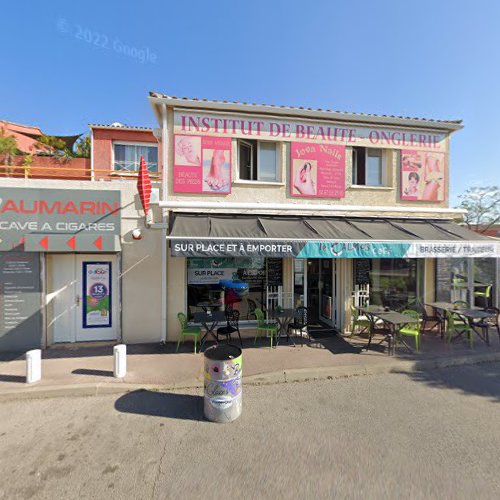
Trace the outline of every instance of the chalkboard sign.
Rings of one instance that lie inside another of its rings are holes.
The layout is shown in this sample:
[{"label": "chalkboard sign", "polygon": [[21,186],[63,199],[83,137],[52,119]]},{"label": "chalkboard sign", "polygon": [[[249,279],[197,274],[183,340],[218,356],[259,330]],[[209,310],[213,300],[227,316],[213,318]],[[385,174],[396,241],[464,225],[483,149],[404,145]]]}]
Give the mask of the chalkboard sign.
[{"label": "chalkboard sign", "polygon": [[279,286],[283,285],[283,270],[282,259],[278,258],[267,258],[267,266],[268,286]]},{"label": "chalkboard sign", "polygon": [[435,295],[436,301],[451,302],[452,274],[452,263],[451,259],[442,258],[438,258],[436,261],[436,284],[435,282],[436,289],[436,293]]},{"label": "chalkboard sign", "polygon": [[360,285],[364,285],[369,284],[370,280],[370,259],[356,259],[355,264],[355,284]]},{"label": "chalkboard sign", "polygon": [[16,252],[0,252],[0,351],[22,351],[41,347],[42,329],[41,300],[40,265],[40,253]]}]

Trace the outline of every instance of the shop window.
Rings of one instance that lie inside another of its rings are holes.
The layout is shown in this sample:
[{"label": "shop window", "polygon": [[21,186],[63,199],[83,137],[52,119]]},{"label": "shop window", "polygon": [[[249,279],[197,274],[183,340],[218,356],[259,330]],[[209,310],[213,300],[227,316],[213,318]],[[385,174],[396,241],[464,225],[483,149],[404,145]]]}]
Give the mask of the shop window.
[{"label": "shop window", "polygon": [[114,157],[113,168],[115,171],[134,172],[138,172],[140,165],[140,159],[142,155],[146,162],[147,167],[150,172],[158,172],[158,157],[157,146],[153,145],[123,143],[113,142]]},{"label": "shop window", "polygon": [[473,259],[465,258],[437,258],[436,263],[435,286],[436,292],[435,296],[437,301],[451,302],[461,300],[480,308],[489,307],[496,305],[496,280],[497,268],[496,259],[486,258],[477,258]]},{"label": "shop window", "polygon": [[352,185],[377,186],[386,186],[386,170],[385,152],[380,149],[376,149],[360,147],[352,147]]},{"label": "shop window", "polygon": [[368,295],[370,304],[388,307],[394,310],[399,310],[416,307],[416,303],[422,295],[424,259],[355,259],[354,264],[355,291],[360,290]]},{"label": "shop window", "polygon": [[271,142],[248,140],[238,140],[238,147],[239,169],[239,179],[251,181],[274,182],[279,181],[278,170],[278,162],[277,143]]},{"label": "shop window", "polygon": [[260,257],[229,257],[225,258],[187,258],[188,288],[187,293],[188,315],[191,319],[193,313],[207,308],[223,310],[229,306],[239,311],[241,320],[255,320],[255,308],[266,309],[268,291],[272,291],[277,287],[282,286],[283,279],[282,272],[282,259],[276,259]]}]

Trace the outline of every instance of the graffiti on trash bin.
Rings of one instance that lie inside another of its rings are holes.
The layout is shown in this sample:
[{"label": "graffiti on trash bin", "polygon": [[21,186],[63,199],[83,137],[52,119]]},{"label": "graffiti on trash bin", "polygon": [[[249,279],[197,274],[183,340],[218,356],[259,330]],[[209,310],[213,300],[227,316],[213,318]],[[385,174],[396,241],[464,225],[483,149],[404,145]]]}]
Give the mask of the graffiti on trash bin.
[{"label": "graffiti on trash bin", "polygon": [[211,380],[213,381],[206,381],[206,395],[210,398],[215,398],[223,396],[229,396],[234,397],[241,393],[241,379],[234,378],[229,380],[219,381]]}]

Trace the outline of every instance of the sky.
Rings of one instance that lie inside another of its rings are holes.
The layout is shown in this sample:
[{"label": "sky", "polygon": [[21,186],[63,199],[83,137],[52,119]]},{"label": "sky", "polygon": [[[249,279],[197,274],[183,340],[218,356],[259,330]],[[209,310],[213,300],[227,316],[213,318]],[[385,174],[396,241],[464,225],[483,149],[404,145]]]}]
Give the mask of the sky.
[{"label": "sky", "polygon": [[0,119],[40,126],[48,134],[72,134],[88,131],[88,124],[120,122],[132,125],[157,126],[147,95],[151,90],[179,96],[310,107],[345,111],[443,119],[463,119],[464,129],[452,135],[450,166],[450,205],[458,204],[457,195],[472,186],[498,184],[500,167],[496,149],[500,95],[500,29],[500,2],[493,0],[420,0],[416,2],[381,0],[240,1],[236,0],[164,1],[60,1],[40,2],[21,0],[2,4],[0,103]]}]

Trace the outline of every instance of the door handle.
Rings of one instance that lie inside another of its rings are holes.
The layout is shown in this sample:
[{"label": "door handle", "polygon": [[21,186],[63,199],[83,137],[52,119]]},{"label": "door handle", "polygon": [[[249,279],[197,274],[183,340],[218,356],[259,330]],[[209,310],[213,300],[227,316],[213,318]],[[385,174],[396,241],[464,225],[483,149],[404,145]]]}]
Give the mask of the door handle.
[{"label": "door handle", "polygon": [[81,298],[79,294],[78,296],[77,294],[76,299],[75,301],[77,306],[81,305],[80,304]]}]

